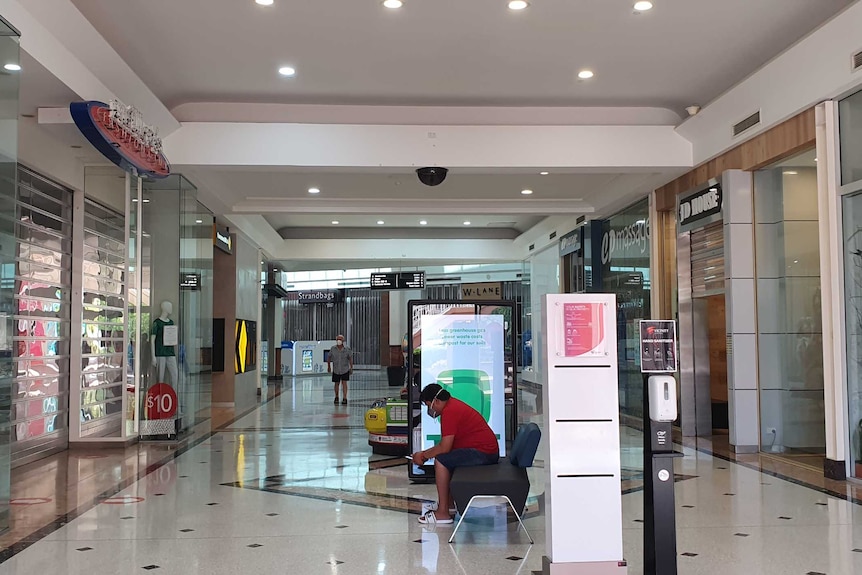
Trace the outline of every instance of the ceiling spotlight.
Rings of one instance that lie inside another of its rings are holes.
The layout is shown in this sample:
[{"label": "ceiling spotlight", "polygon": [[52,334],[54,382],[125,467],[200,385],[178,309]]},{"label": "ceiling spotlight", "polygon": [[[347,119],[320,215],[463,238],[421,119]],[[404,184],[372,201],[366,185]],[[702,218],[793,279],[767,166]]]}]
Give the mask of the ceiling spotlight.
[{"label": "ceiling spotlight", "polygon": [[586,70],[581,70],[578,74],[579,79],[585,79],[583,80],[589,79],[594,77],[594,73],[590,70],[584,69]]},{"label": "ceiling spotlight", "polygon": [[150,199],[143,199],[143,203],[150,203]]},{"label": "ceiling spotlight", "polygon": [[196,221],[197,224],[202,224],[204,220],[198,219]]},{"label": "ceiling spotlight", "polygon": [[548,171],[543,171],[539,173],[539,175],[544,176],[550,175]]},{"label": "ceiling spotlight", "polygon": [[384,0],[383,2],[383,6],[390,9],[396,9],[400,8],[404,5],[403,4],[402,0]]},{"label": "ceiling spotlight", "polygon": [[471,222],[469,221],[465,221],[464,220],[463,225],[467,226],[471,225]]},{"label": "ceiling spotlight", "polygon": [[295,76],[296,72],[295,68],[287,66],[283,67],[281,67],[278,71],[280,75],[287,77],[291,77]]},{"label": "ceiling spotlight", "polygon": [[527,1],[523,0],[510,0],[508,3],[508,9],[515,11],[520,11],[526,9],[529,5]]},{"label": "ceiling spotlight", "polygon": [[21,70],[21,66],[19,64],[15,63],[8,63],[4,65],[4,67],[7,71],[19,71]]},{"label": "ceiling spotlight", "polygon": [[789,170],[783,172],[783,175],[797,175],[798,173],[797,171]]},{"label": "ceiling spotlight", "polygon": [[319,194],[321,189],[312,187],[308,189],[308,193],[311,194]]},{"label": "ceiling spotlight", "polygon": [[386,223],[382,220],[378,220],[377,223],[379,225],[383,225]]},{"label": "ceiling spotlight", "polygon": [[644,0],[635,2],[634,7],[635,12],[644,12],[649,10],[653,8],[653,3],[649,1]]},{"label": "ceiling spotlight", "polygon": [[275,0],[255,0],[256,3],[260,5],[268,6],[273,4]]},{"label": "ceiling spotlight", "polygon": [[337,220],[333,220],[331,223],[334,225],[338,225],[340,222]]},{"label": "ceiling spotlight", "polygon": [[429,223],[425,220],[421,220],[419,223],[420,225],[424,225],[423,226],[428,224]]},{"label": "ceiling spotlight", "polygon": [[533,193],[533,191],[529,189],[525,189],[521,191],[522,196],[523,195],[532,195]]}]

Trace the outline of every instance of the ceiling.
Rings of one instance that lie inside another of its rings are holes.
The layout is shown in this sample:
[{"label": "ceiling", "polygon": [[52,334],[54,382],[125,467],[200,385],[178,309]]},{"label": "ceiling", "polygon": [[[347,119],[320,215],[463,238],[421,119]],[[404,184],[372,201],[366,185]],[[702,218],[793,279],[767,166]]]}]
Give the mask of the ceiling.
[{"label": "ceiling", "polygon": [[[690,104],[705,105],[853,1],[849,0],[654,0],[655,9],[642,14],[633,13],[633,0],[534,0],[524,12],[508,11],[505,0],[407,0],[399,11],[384,9],[379,0],[277,0],[268,8],[247,0],[150,0],[143,2],[109,0],[73,0],[74,4],[169,108],[190,102],[211,102],[479,106],[653,106],[681,111]],[[294,78],[279,77],[276,69],[289,64],[299,72]],[[582,67],[595,70],[595,79],[580,82],[576,75]]]},{"label": "ceiling", "polygon": [[[351,118],[377,118],[372,123],[411,123],[403,118],[423,118],[433,111],[446,124],[481,124],[592,125],[632,124],[675,125],[690,104],[705,105],[850,4],[852,0],[653,0],[656,8],[644,14],[633,13],[633,0],[532,0],[527,11],[508,11],[505,0],[405,0],[401,10],[385,10],[379,0],[276,0],[269,8],[248,0],[151,0],[142,3],[111,0],[71,0],[141,79],[182,121],[291,121],[351,123]],[[454,169],[442,186],[422,186],[411,169],[384,167],[371,169],[282,167],[182,166],[180,170],[199,188],[201,200],[218,214],[256,214],[284,239],[515,238],[551,215],[598,217],[612,214],[680,174],[680,169],[599,173],[595,170],[554,170],[542,177],[536,169]],[[78,97],[29,56],[22,54],[21,114],[34,114],[38,107],[63,107]],[[70,126],[37,126],[75,148],[84,141]],[[276,69],[289,64],[298,70],[294,78],[279,77]],[[577,72],[586,67],[596,72],[593,80],[578,80]],[[78,156],[91,164],[95,152],[85,145]]]}]

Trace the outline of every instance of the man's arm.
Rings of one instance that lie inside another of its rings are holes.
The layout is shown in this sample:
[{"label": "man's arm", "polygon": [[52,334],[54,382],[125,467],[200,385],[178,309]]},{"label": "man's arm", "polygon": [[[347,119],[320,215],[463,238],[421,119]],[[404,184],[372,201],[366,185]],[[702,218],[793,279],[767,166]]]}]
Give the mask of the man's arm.
[{"label": "man's arm", "polygon": [[420,452],[424,461],[435,457],[440,454],[451,452],[454,442],[455,435],[443,436],[441,440],[436,446]]},{"label": "man's arm", "polygon": [[352,375],[353,369],[353,354],[352,349],[349,353],[348,357],[349,359],[349,370]]},{"label": "man's arm", "polygon": [[327,372],[330,373],[331,373],[331,360],[332,350],[330,350],[330,354],[327,357]]}]

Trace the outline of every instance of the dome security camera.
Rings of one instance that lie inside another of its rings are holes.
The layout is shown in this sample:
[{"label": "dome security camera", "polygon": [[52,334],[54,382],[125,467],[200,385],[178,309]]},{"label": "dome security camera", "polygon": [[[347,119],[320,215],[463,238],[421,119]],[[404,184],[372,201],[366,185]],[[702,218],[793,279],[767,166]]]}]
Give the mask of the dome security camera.
[{"label": "dome security camera", "polygon": [[441,167],[424,167],[416,170],[417,175],[420,182],[427,186],[437,186],[444,182],[448,173],[448,169]]}]

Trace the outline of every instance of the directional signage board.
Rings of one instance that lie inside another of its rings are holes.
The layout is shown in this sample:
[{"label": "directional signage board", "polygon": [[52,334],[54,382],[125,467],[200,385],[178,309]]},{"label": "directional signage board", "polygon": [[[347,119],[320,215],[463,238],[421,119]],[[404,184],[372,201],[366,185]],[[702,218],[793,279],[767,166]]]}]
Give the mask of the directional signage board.
[{"label": "directional signage board", "polygon": [[425,271],[413,271],[410,272],[372,273],[370,277],[370,288],[381,290],[414,289],[425,289]]}]

